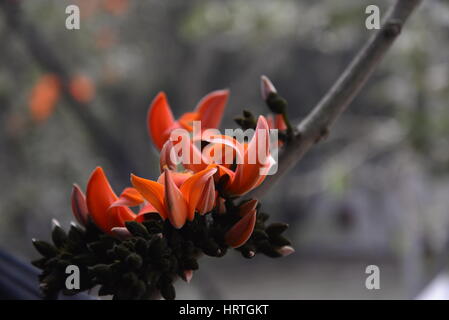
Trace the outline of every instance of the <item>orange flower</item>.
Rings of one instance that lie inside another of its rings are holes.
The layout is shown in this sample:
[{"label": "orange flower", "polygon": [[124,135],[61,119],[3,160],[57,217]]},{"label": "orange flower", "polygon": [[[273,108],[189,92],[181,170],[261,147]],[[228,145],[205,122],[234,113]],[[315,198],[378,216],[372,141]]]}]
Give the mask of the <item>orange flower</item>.
[{"label": "orange flower", "polygon": [[91,175],[87,185],[86,196],[86,200],[88,211],[94,222],[103,232],[111,234],[111,229],[115,227],[124,227],[124,222],[134,220],[136,216],[129,208],[122,206],[110,207],[118,198],[112,189],[101,167],[97,167]]},{"label": "orange flower", "polygon": [[[276,129],[280,131],[284,131],[287,130],[287,126],[282,115],[280,114],[274,114],[274,116],[271,114],[270,113],[267,117],[267,121],[270,128],[271,129]],[[279,140],[278,142],[278,146],[281,147],[284,143],[283,141]]]},{"label": "orange flower", "polygon": [[[274,161],[270,154],[270,146],[269,127],[265,118],[261,115],[258,120],[254,136],[248,144],[244,143],[242,144],[233,138],[225,135],[218,135],[205,138],[209,145],[205,147],[202,153],[196,147],[190,139],[182,139],[179,143],[183,145],[180,150],[185,150],[189,148],[190,156],[194,153],[200,154],[200,164],[183,163],[184,166],[193,171],[203,170],[208,164],[219,161],[217,171],[217,179],[227,176],[228,180],[223,187],[223,191],[230,196],[240,196],[259,186],[264,180],[269,169]],[[224,163],[222,160],[226,160],[226,154],[231,155],[231,159],[235,159],[235,169],[232,170],[233,165]],[[214,153],[221,150],[222,159],[214,159]]]},{"label": "orange flower", "polygon": [[229,90],[218,90],[210,93],[201,99],[194,112],[186,113],[177,120],[175,120],[172,112],[164,92],[160,92],[151,103],[148,113],[147,120],[147,125],[149,134],[155,145],[160,150],[169,137],[172,130],[179,128],[183,128],[192,132],[192,121],[201,121],[201,129],[216,128],[220,125],[221,120],[229,95]]},{"label": "orange flower", "polygon": [[236,223],[234,225],[225,235],[225,240],[228,245],[234,248],[240,247],[242,245],[249,239],[254,229],[256,221],[256,214],[257,200],[251,200],[241,205],[239,209],[239,213],[242,218]]},{"label": "orange flower", "polygon": [[266,119],[261,115],[258,120],[254,136],[248,144],[243,146],[238,147],[243,155],[243,159],[237,163],[235,171],[232,171],[225,167],[221,166],[221,173],[228,176],[229,180],[224,189],[227,194],[234,196],[240,196],[250,191],[260,185],[264,180],[269,169],[273,163],[273,159],[270,154],[270,145],[269,128]]},{"label": "orange flower", "polygon": [[134,207],[140,205],[145,202],[144,201],[144,200],[140,193],[134,188],[128,188],[124,189],[120,196],[115,202],[111,204],[109,208],[125,206],[128,207]]},{"label": "orange flower", "polygon": [[95,88],[90,78],[84,75],[78,75],[73,77],[70,81],[69,85],[69,89],[70,93],[75,100],[82,103],[86,103],[92,100],[95,94]]},{"label": "orange flower", "polygon": [[173,161],[176,157],[174,150],[172,141],[168,140],[163,146],[163,147],[160,153],[160,168],[161,172],[166,168],[173,170],[176,169],[177,164]]},{"label": "orange flower", "polygon": [[168,219],[175,228],[179,229],[184,225],[187,219],[191,221],[194,219],[195,211],[197,211],[201,214],[205,214],[213,209],[216,195],[213,180],[213,176],[217,170],[213,165],[203,170],[189,176],[185,175],[186,179],[180,180],[176,184],[174,176],[178,173],[173,172],[166,167],[158,182],[149,180],[131,175],[131,181],[133,185],[139,192],[155,209],[163,219]]},{"label": "orange flower", "polygon": [[31,94],[29,98],[29,108],[34,121],[39,122],[45,121],[54,111],[57,102],[60,96],[60,83],[59,79],[56,75],[52,74],[46,74],[41,77],[33,88]]}]

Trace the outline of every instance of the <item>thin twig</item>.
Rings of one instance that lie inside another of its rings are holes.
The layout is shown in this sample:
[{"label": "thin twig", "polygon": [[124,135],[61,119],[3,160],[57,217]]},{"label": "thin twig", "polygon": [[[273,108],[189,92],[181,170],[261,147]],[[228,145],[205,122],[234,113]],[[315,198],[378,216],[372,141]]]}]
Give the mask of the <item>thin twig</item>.
[{"label": "thin twig", "polygon": [[268,176],[263,184],[247,196],[260,198],[288,171],[298,162],[311,147],[329,134],[329,129],[334,122],[352,101],[369,78],[375,68],[380,62],[392,44],[399,35],[405,22],[413,11],[417,8],[422,0],[398,0],[388,13],[381,29],[369,39],[335,83],[312,111],[297,127],[297,133],[294,140],[287,144],[283,152],[279,155],[278,172],[274,175]]}]

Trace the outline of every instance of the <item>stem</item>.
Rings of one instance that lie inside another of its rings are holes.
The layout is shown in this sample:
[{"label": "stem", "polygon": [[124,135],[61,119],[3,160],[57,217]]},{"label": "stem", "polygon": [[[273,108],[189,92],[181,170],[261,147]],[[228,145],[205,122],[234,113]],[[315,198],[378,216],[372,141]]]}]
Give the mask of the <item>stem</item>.
[{"label": "stem", "polygon": [[297,126],[297,133],[292,141],[288,144],[283,152],[279,157],[278,170],[275,175],[268,176],[263,184],[247,196],[260,198],[287,172],[292,169],[295,165],[313,145],[328,135],[330,127],[338,117],[352,101],[369,78],[401,31],[404,24],[410,15],[420,4],[422,0],[397,0],[395,4],[389,11],[381,29],[371,37],[358,53],[334,84],[306,118]]}]

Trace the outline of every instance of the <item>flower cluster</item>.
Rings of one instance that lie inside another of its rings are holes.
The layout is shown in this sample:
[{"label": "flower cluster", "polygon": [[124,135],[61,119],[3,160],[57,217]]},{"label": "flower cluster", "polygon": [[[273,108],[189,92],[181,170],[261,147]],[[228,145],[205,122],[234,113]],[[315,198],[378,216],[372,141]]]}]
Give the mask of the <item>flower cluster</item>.
[{"label": "flower cluster", "polygon": [[[260,185],[275,162],[270,153],[270,129],[277,128],[285,130],[285,124],[281,118],[269,122],[262,115],[255,121],[253,137],[243,141],[208,129],[218,129],[229,95],[227,89],[210,93],[200,101],[194,112],[187,113],[175,120],[165,94],[160,92],[150,105],[147,119],[149,136],[160,153],[159,159],[160,175],[153,180],[131,174],[131,185],[123,190],[118,197],[113,190],[102,168],[98,167],[93,171],[88,181],[85,194],[76,184],[73,188],[71,200],[73,214],[80,225],[72,225],[67,235],[56,222],[52,234],[53,244],[34,240],[34,245],[43,257],[33,263],[43,270],[40,279],[42,289],[47,297],[55,297],[61,290],[68,295],[100,285],[100,295],[110,294],[116,299],[148,299],[161,297],[172,300],[175,296],[173,283],[178,277],[190,282],[194,270],[198,269],[197,259],[204,254],[217,257],[223,256],[229,248],[236,248],[245,258],[252,258],[259,252],[271,257],[285,256],[293,252],[290,242],[282,236],[288,225],[280,223],[266,225],[268,215],[260,211],[260,203],[255,199],[242,199],[244,195]],[[81,286],[76,290],[68,290],[64,287],[65,269],[70,263],[79,266],[82,272]],[[266,90],[276,93],[274,87],[267,87],[264,79],[262,86],[264,95]],[[202,129],[195,133],[195,121],[200,121]],[[188,135],[173,134],[180,129]]]}]

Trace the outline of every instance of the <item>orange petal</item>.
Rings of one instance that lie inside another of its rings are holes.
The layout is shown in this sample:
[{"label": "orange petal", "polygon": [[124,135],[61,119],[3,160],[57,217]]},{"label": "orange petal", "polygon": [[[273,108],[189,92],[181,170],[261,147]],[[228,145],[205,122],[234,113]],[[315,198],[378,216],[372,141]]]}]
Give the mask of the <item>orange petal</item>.
[{"label": "orange petal", "polygon": [[200,119],[200,114],[196,112],[188,112],[186,113],[185,113],[180,117],[178,121],[183,128],[191,132],[193,131],[193,121],[197,121],[202,119]]},{"label": "orange petal", "polygon": [[111,233],[112,228],[117,227],[124,227],[126,221],[131,221],[135,220],[136,215],[127,207],[116,207],[108,209],[107,215],[109,227],[108,228],[108,233],[112,234]]},{"label": "orange petal", "polygon": [[185,182],[181,187],[181,191],[185,198],[188,199],[188,211],[187,220],[188,218],[191,222],[194,218],[195,211],[202,195],[204,189],[209,179],[214,175],[217,170],[215,165],[210,165],[205,169],[195,174],[185,181]]},{"label": "orange petal", "polygon": [[282,131],[287,130],[287,127],[283,117],[281,114],[276,114],[275,117],[275,125],[277,129]]},{"label": "orange petal", "polygon": [[256,221],[256,210],[252,210],[239,220],[225,235],[225,240],[228,245],[234,248],[240,247],[242,245],[249,239],[254,229]]},{"label": "orange petal", "polygon": [[211,176],[206,183],[206,184],[203,189],[201,196],[197,205],[197,209],[200,214],[204,214],[210,212],[214,207],[216,198],[215,183],[213,177]]},{"label": "orange petal", "polygon": [[164,170],[165,186],[165,203],[167,211],[168,217],[171,223],[175,228],[180,229],[185,223],[187,218],[188,212],[188,206],[187,202],[179,188],[176,185],[173,179],[171,172],[167,168]]},{"label": "orange petal", "polygon": [[176,169],[177,165],[175,161],[176,161],[177,157],[175,153],[174,146],[172,141],[168,140],[164,144],[160,154],[160,168],[161,172],[163,171],[165,167],[166,167],[172,170]]},{"label": "orange petal", "polygon": [[[245,161],[250,159],[249,156],[252,154],[256,155],[255,160],[256,164],[263,166],[265,165],[270,154],[269,151],[270,144],[269,127],[265,117],[260,116],[258,120],[256,129],[255,134],[247,146],[245,157]],[[262,150],[266,152],[261,154],[260,154]]]},{"label": "orange petal", "polygon": [[157,213],[157,211],[152,204],[148,203],[144,205],[139,212],[139,215],[143,214],[152,213]]},{"label": "orange petal", "polygon": [[141,194],[134,188],[126,188],[122,193],[118,199],[110,206],[110,208],[123,206],[124,207],[132,207],[137,206],[144,202],[144,200]]},{"label": "orange petal", "polygon": [[145,215],[147,215],[149,213],[157,213],[157,211],[154,207],[154,206],[148,203],[149,204],[144,205],[140,211],[139,212],[135,219],[137,222],[141,222],[145,220]]},{"label": "orange petal", "polygon": [[207,161],[203,156],[201,150],[197,146],[195,142],[188,136],[185,136],[176,144],[175,149],[180,158],[183,167],[194,172],[197,172],[203,170],[207,167]]},{"label": "orange petal", "polygon": [[72,210],[73,214],[79,223],[84,226],[87,225],[89,215],[85,196],[83,192],[81,190],[78,185],[74,184],[73,187],[71,197],[71,202]]},{"label": "orange petal", "polygon": [[86,193],[86,201],[89,212],[95,224],[102,230],[108,234],[113,227],[123,227],[124,221],[133,220],[135,216],[129,208],[123,207],[119,207],[108,210],[112,203],[116,201],[117,197],[110,185],[101,167],[97,167],[93,172],[88,182]]},{"label": "orange petal", "polygon": [[147,119],[147,128],[150,136],[157,148],[160,150],[168,139],[171,131],[170,128],[172,128],[175,124],[174,118],[170,107],[167,100],[166,96],[164,92],[160,92],[154,99],[151,104],[148,112]]},{"label": "orange petal", "polygon": [[213,162],[229,168],[234,164],[237,156],[236,147],[228,144],[218,143],[211,143],[203,148],[202,154],[204,159],[210,159],[206,162],[212,163]]},{"label": "orange petal", "polygon": [[271,94],[276,94],[277,92],[277,91],[270,79],[267,76],[263,75],[261,77],[261,95],[264,101],[265,100],[266,101]]},{"label": "orange petal", "polygon": [[[189,178],[193,175],[192,174],[191,172],[175,172],[171,171],[171,175],[173,180],[178,188],[180,188],[183,183]],[[163,172],[159,177],[157,181],[159,183],[165,186],[165,172]]]},{"label": "orange petal", "polygon": [[244,164],[237,165],[236,174],[231,186],[226,190],[233,195],[243,195],[255,187],[261,179],[261,170],[266,167],[270,158],[269,149],[270,144],[269,137],[269,127],[266,120],[263,116],[259,116],[258,123],[255,132],[255,134],[248,145],[244,158]]},{"label": "orange petal", "polygon": [[203,129],[212,128],[218,128],[220,124],[223,114],[225,108],[228,100],[229,94],[229,90],[218,90],[210,93],[201,99],[196,108],[196,112],[200,114],[201,125]]},{"label": "orange petal", "polygon": [[167,212],[165,208],[164,201],[164,186],[161,184],[154,181],[149,180],[135,176],[135,175],[131,174],[131,181],[133,185],[142,195],[150,204],[152,204],[157,211],[163,219],[167,219]]}]

